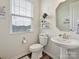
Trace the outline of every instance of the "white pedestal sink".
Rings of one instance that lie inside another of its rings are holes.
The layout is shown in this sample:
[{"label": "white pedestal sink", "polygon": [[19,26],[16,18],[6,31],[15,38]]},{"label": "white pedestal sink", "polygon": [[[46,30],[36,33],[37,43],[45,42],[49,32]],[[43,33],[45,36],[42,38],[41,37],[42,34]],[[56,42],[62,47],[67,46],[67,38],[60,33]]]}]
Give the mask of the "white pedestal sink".
[{"label": "white pedestal sink", "polygon": [[69,54],[69,53],[71,49],[75,49],[79,47],[79,41],[75,39],[64,39],[60,37],[55,37],[57,38],[51,38],[51,41],[56,45],[60,47],[60,59],[70,59],[68,58]]}]

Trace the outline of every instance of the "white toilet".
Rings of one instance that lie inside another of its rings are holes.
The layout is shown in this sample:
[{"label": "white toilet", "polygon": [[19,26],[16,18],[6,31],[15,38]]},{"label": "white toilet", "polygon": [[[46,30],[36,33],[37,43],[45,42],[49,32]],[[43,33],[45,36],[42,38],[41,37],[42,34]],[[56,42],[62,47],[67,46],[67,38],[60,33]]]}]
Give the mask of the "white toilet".
[{"label": "white toilet", "polygon": [[31,45],[30,48],[29,48],[32,53],[32,55],[31,59],[41,59],[39,58],[43,56],[42,55],[43,47],[47,45],[48,38],[47,34],[43,33],[40,33],[39,38],[39,42],[41,43]]}]

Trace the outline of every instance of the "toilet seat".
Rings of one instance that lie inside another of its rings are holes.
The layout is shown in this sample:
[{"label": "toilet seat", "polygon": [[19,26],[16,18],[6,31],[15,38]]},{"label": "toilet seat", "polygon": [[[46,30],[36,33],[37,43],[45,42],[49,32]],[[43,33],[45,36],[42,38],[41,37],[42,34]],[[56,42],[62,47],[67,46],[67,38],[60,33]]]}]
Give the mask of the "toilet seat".
[{"label": "toilet seat", "polygon": [[34,44],[30,46],[30,51],[34,52],[37,51],[41,50],[43,47],[43,45],[39,44]]}]

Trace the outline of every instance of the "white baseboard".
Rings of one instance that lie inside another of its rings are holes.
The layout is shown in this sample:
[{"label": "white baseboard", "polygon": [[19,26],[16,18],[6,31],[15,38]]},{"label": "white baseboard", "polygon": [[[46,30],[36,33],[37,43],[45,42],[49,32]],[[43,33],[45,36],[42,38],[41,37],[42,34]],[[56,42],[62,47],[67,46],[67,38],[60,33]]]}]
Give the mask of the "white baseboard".
[{"label": "white baseboard", "polygon": [[[11,58],[9,59],[17,59],[25,55],[31,53],[29,52],[25,53],[27,52],[23,53],[22,53],[18,55]],[[55,59],[60,59],[56,57],[58,56],[53,55],[47,51],[45,50],[43,51],[46,53],[51,57]]]},{"label": "white baseboard", "polygon": [[17,59],[21,57],[30,53],[30,52],[25,53],[27,52],[23,53],[22,53],[18,55],[11,58],[9,59]]}]

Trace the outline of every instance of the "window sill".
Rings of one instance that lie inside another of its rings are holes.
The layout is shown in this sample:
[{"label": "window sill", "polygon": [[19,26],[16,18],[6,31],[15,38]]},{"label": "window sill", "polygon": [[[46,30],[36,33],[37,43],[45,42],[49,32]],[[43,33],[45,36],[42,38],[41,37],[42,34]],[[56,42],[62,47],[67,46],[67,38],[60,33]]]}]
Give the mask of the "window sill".
[{"label": "window sill", "polygon": [[32,33],[34,31],[30,30],[32,31],[28,31],[24,32],[26,31],[22,32],[12,32],[11,30],[10,34],[21,34]]}]

